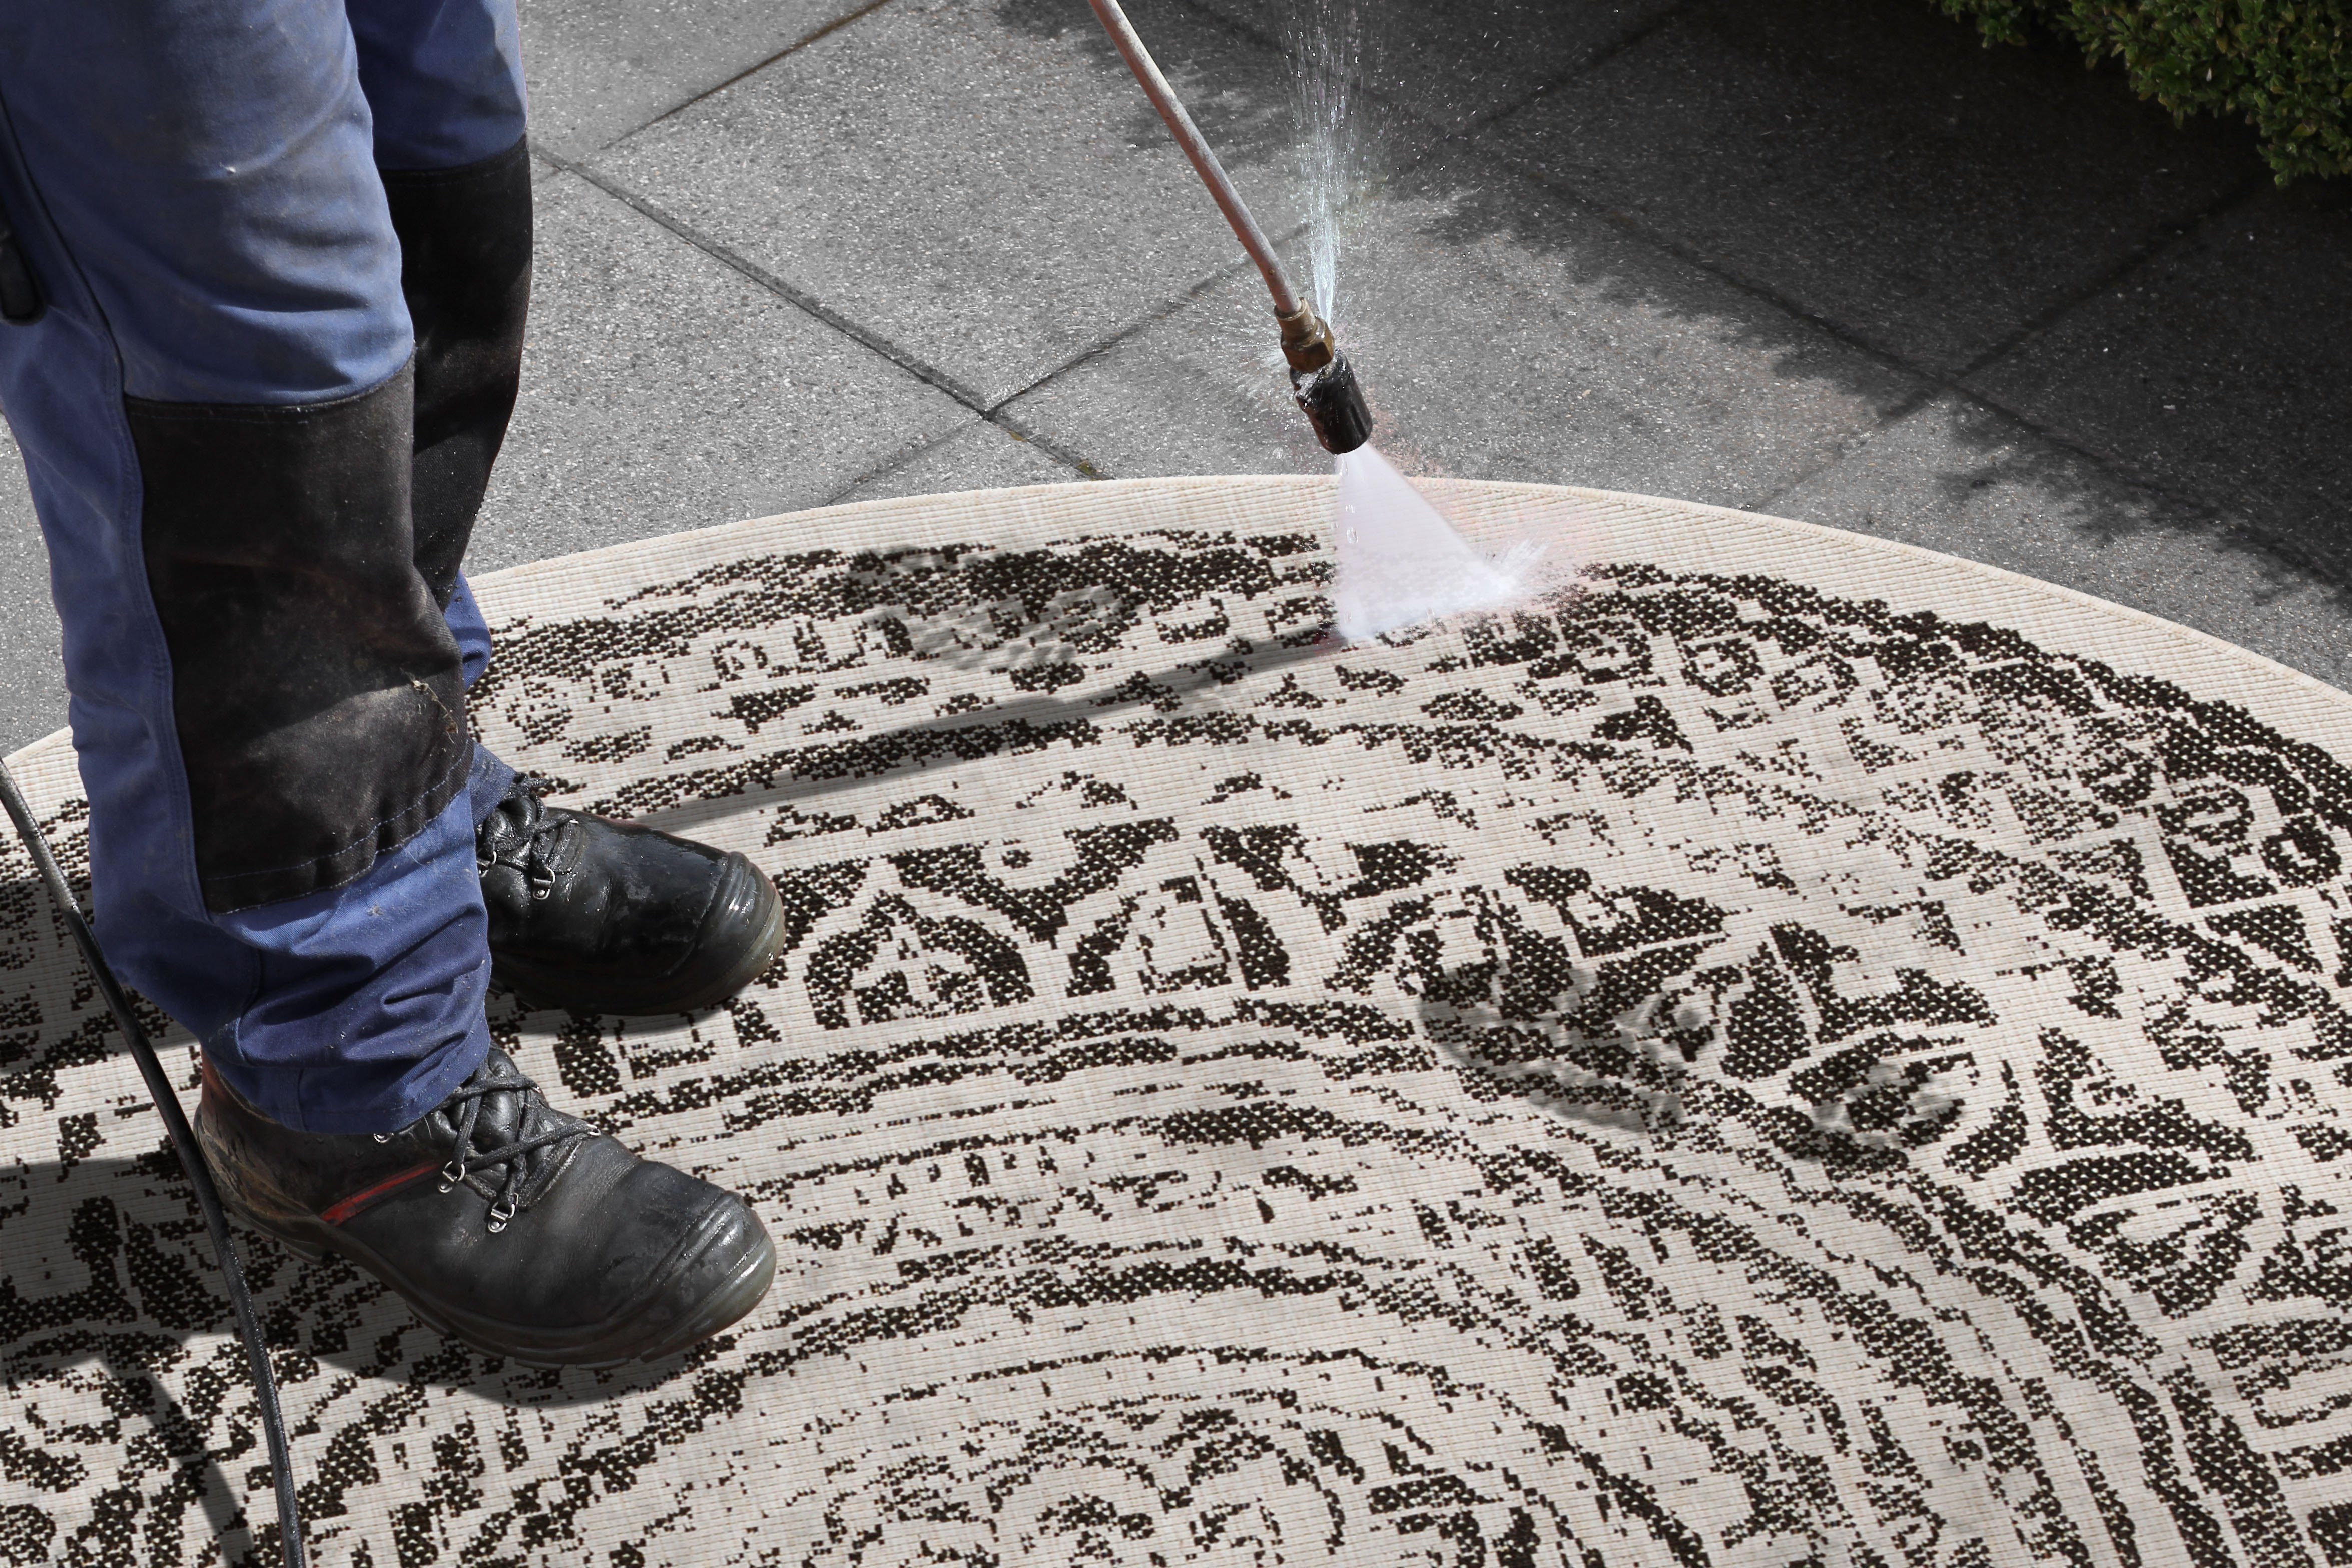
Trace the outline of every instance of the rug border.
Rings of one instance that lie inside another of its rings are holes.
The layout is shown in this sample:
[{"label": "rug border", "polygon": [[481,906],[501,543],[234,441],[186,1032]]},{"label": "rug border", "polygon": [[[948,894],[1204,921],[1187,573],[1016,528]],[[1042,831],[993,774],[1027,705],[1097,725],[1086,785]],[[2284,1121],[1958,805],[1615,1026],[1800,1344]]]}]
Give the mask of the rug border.
[{"label": "rug border", "polygon": [[[1613,535],[1595,558],[1633,560],[1685,571],[1784,573],[1827,594],[1932,613],[1950,623],[1979,618],[2020,632],[2043,650],[2110,661],[2139,655],[2129,674],[2163,674],[2204,698],[2231,701],[2294,737],[2331,747],[2352,746],[2352,695],[2213,634],[2076,589],[1910,543],[1768,514],[1636,493],[1519,481],[1424,478],[1471,537],[1507,540],[1530,508],[1566,512]],[[789,527],[795,549],[873,548],[877,518],[903,518],[914,545],[940,542],[937,525],[952,517],[970,541],[1017,545],[1068,536],[1073,511],[1094,513],[1088,530],[1115,536],[1171,527],[1252,526],[1245,502],[1277,499],[1302,509],[1336,487],[1328,476],[1232,475],[1079,481],[880,498],[752,517],[527,562],[471,580],[495,622],[500,600],[556,595],[607,561],[708,560],[742,553],[742,544]],[[60,728],[6,756],[12,771],[41,775],[71,757],[69,730]],[[1899,561],[1919,570],[1892,583],[1847,584],[1837,557],[1879,567]]]}]

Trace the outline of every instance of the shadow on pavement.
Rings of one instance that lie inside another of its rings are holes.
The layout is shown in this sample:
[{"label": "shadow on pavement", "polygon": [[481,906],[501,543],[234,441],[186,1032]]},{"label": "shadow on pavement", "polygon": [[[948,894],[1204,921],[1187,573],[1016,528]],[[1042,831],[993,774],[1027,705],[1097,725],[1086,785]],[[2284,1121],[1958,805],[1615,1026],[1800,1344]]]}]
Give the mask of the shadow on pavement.
[{"label": "shadow on pavement", "polygon": [[[1547,91],[1474,138],[1481,151],[1938,388],[1958,386],[2158,492],[2134,517],[2105,509],[2100,526],[2120,531],[2198,526],[2180,508],[2231,519],[2235,545],[2272,553],[2339,588],[2352,573],[2340,520],[2352,492],[2352,457],[2341,437],[2344,392],[2352,385],[2352,193],[2341,181],[2276,189],[2245,128],[2208,120],[2176,127],[2158,105],[2136,99],[2116,67],[2087,70],[2071,46],[2048,38],[2026,47],[1983,48],[1972,29],[1914,0],[1716,0],[1686,8],[1623,53]],[[1447,245],[1468,245],[1498,226],[1537,250],[1559,243],[1558,225],[1517,221],[1508,204],[1487,203],[1433,227]],[[2055,495],[2098,484],[2058,454],[2033,477]],[[1954,484],[1974,484],[1969,463],[2016,434],[1990,432],[1954,445]]]},{"label": "shadow on pavement", "polygon": [[[2206,118],[2178,126],[2108,63],[2092,70],[2063,39],[1994,48],[1926,0],[1695,0],[1681,5],[1459,0],[1395,11],[1360,6],[1357,124],[1365,169],[1386,169],[1429,128],[1447,138],[1413,167],[1360,193],[1340,257],[1342,313],[1393,445],[1423,469],[1469,477],[1545,478],[1765,507],[1945,398],[1968,405],[1916,442],[1903,504],[1951,514],[1940,548],[1998,558],[2002,539],[2056,526],[2098,544],[2137,534],[2192,533],[2304,588],[2352,582],[2352,549],[2340,528],[2352,482],[2340,409],[2352,379],[2352,183],[2307,182],[2277,190],[2245,127]],[[1265,51],[1293,47],[1317,17],[1348,10],[1312,0],[1150,0],[1136,15],[1203,104],[1212,134],[1268,162],[1291,127],[1267,116],[1216,118],[1229,47],[1198,25],[1211,12]],[[1091,25],[1079,0],[999,0],[999,20],[1026,30]],[[2003,511],[1984,507],[1988,488],[2022,498]]]}]

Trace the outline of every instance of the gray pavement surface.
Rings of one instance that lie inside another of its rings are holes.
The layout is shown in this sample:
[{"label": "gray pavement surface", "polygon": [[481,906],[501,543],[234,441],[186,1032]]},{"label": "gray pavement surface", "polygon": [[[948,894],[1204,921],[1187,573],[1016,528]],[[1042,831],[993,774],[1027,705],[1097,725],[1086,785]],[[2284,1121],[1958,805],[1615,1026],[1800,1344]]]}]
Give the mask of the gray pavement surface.
[{"label": "gray pavement surface", "polygon": [[[1134,0],[1129,8],[1268,225],[1292,244],[1313,204],[1294,112],[1306,70],[1339,60],[1354,103],[1336,316],[1381,419],[1381,444],[1410,472],[1599,485],[1774,512],[1918,543],[2057,581],[2190,624],[2343,685],[2352,667],[2352,182],[2274,189],[2242,130],[2171,120],[2060,45],[1989,50],[1926,0]],[[1287,403],[1257,282],[1079,0],[522,0],[540,171],[539,265],[522,402],[471,559],[478,570],[834,500],[1099,476],[1318,470],[1325,463]],[[20,464],[0,463],[0,746],[21,746],[63,722],[56,626]],[[1352,52],[1317,41],[1353,27]]]}]

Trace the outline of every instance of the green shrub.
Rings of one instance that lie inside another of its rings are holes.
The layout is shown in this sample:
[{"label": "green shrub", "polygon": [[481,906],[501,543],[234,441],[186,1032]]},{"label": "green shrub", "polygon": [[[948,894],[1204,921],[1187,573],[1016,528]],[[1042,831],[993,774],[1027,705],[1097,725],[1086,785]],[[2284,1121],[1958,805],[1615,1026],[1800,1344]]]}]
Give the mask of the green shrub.
[{"label": "green shrub", "polygon": [[2131,83],[2143,97],[2154,97],[2179,119],[2194,111],[2240,115],[2258,130],[2265,156],[2283,184],[2294,175],[2352,172],[2352,12],[2344,0],[1937,0],[1948,15],[1974,19],[1990,42],[2024,42],[2029,16],[2081,44],[2091,60],[2112,55],[2122,57]]}]

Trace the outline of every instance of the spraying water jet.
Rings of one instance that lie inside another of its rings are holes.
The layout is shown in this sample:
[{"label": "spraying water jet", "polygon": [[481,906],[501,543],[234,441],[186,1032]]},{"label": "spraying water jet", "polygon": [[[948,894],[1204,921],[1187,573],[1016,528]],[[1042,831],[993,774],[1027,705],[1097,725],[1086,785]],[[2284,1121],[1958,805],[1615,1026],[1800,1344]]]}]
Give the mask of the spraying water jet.
[{"label": "spraying water jet", "polygon": [[[1088,0],[1099,20],[1260,272],[1270,293],[1295,399],[1322,446],[1335,456],[1339,510],[1334,591],[1336,631],[1346,641],[1368,640],[1455,614],[1491,612],[1522,597],[1541,547],[1525,542],[1496,557],[1475,548],[1370,443],[1373,423],[1353,369],[1334,342],[1328,322],[1298,291],[1218,161],[1116,0]],[[1317,280],[1327,310],[1332,298],[1333,242],[1328,209],[1315,234]],[[1336,131],[1337,113],[1328,113],[1316,139],[1327,173],[1339,161],[1327,134]]]},{"label": "spraying water jet", "polygon": [[1118,0],[1088,0],[1096,15],[1263,277],[1270,295],[1295,397],[1323,448],[1338,456],[1361,448],[1370,438],[1373,423],[1352,368],[1334,342],[1328,325],[1297,292],[1266,236],[1255,221],[1226,172],[1135,30]]}]

